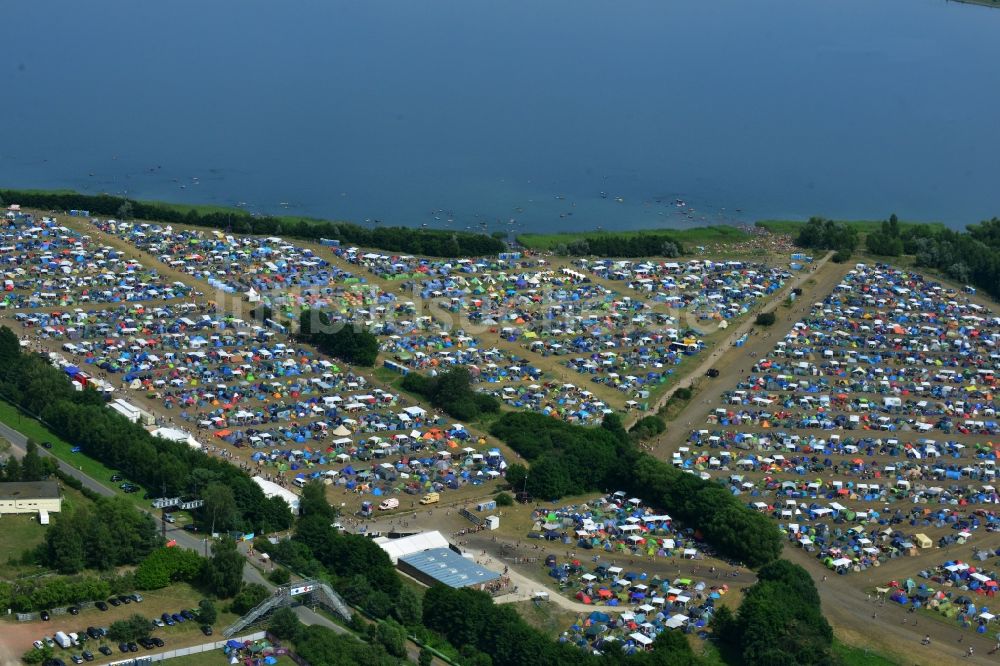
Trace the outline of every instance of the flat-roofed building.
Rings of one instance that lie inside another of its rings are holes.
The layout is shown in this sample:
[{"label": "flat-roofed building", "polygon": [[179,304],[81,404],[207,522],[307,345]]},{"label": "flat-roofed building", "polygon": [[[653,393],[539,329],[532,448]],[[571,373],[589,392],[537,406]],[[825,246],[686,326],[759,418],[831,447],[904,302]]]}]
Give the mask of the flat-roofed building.
[{"label": "flat-roofed building", "polygon": [[50,481],[38,482],[0,482],[0,515],[5,514],[53,513],[61,511],[61,494],[57,483]]}]

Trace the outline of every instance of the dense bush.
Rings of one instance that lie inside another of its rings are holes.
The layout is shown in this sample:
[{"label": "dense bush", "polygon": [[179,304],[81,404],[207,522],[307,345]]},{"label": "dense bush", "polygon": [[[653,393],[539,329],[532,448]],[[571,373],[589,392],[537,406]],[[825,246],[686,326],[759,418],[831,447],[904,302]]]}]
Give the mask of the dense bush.
[{"label": "dense bush", "polygon": [[21,579],[11,582],[0,582],[0,607],[13,609],[18,612],[28,612],[57,607],[80,602],[104,599],[114,591],[109,580],[91,576],[78,576],[72,577],[50,576]]},{"label": "dense bush", "polygon": [[749,588],[735,618],[731,613],[721,614],[713,620],[713,630],[720,640],[729,644],[739,653],[743,663],[753,666],[830,664],[835,662],[831,654],[833,633],[830,626],[821,613],[819,594],[809,574],[801,567],[784,560],[776,560],[758,570],[758,582]]},{"label": "dense bush", "polygon": [[776,316],[774,312],[761,312],[756,316],[755,321],[756,325],[767,326],[772,326],[776,321]]},{"label": "dense bush", "polygon": [[666,429],[666,425],[663,419],[655,415],[651,415],[638,420],[629,430],[629,434],[636,440],[643,440],[651,438],[663,433]]},{"label": "dense bush", "polygon": [[900,234],[900,229],[897,217],[893,214],[887,221],[883,221],[880,229],[868,234],[866,238],[866,248],[870,253],[881,256],[898,257],[903,253],[904,246]]},{"label": "dense bush", "polygon": [[303,310],[300,315],[299,339],[315,346],[323,353],[354,365],[372,367],[377,359],[379,344],[376,336],[359,325],[348,321],[335,321],[328,312],[316,310]]},{"label": "dense bush", "polygon": [[[527,490],[534,496],[548,500],[589,491],[620,488],[661,506],[679,521],[697,529],[708,542],[722,554],[756,566],[769,562],[780,555],[782,544],[780,533],[766,516],[750,510],[722,486],[681,471],[637,450],[621,428],[616,415],[609,415],[599,429],[575,426],[537,413],[507,413],[493,425],[491,431],[532,464],[526,479]],[[513,464],[507,471],[507,479],[515,490],[520,490],[525,482],[525,469]]]},{"label": "dense bush", "polygon": [[656,639],[653,652],[640,652],[627,657],[611,649],[601,658],[594,657],[568,643],[554,643],[542,633],[529,625],[511,607],[495,605],[490,597],[484,593],[466,588],[454,589],[438,585],[429,589],[424,597],[423,623],[426,627],[441,634],[453,645],[463,646],[463,653],[468,655],[462,663],[478,663],[481,654],[490,656],[482,662],[498,666],[547,666],[601,664],[619,664],[633,666],[685,666],[699,663],[686,639],[680,632],[667,630]]},{"label": "dense bush", "polygon": [[242,616],[271,596],[271,594],[267,587],[256,583],[252,583],[244,586],[242,590],[234,597],[231,606],[232,611],[237,614]]},{"label": "dense bush", "polygon": [[[633,447],[626,434],[623,440],[607,429],[578,427],[537,413],[509,412],[491,426],[491,433],[506,443],[532,464],[527,480],[527,491],[533,496],[547,500],[618,486],[625,482],[628,474],[626,458]],[[522,486],[508,474],[508,478],[515,490],[521,490]]]},{"label": "dense bush", "polygon": [[592,255],[604,257],[664,257],[671,258],[679,256],[684,253],[684,246],[673,236],[659,231],[626,236],[605,234],[597,234],[557,245],[554,249],[557,254],[576,256],[585,256]]},{"label": "dense bush", "polygon": [[281,639],[290,640],[295,640],[299,635],[303,628],[303,626],[291,608],[287,607],[283,607],[276,610],[269,618],[268,631],[275,636]]},{"label": "dense bush", "polygon": [[86,568],[105,570],[124,565],[137,564],[163,542],[150,515],[138,511],[125,497],[99,497],[92,508],[81,507],[58,514],[47,532],[44,547],[39,550],[41,561],[63,574],[76,573]]},{"label": "dense bush", "polygon": [[848,255],[856,249],[859,239],[857,230],[853,227],[844,223],[822,218],[812,217],[801,230],[795,240],[796,244],[806,249],[834,250],[845,253]]},{"label": "dense bush", "polygon": [[194,582],[200,579],[206,562],[195,551],[183,549],[176,547],[163,547],[154,551],[141,562],[134,572],[135,587],[140,590],[152,590],[166,587],[173,582]]},{"label": "dense bush", "polygon": [[967,233],[921,225],[914,225],[906,228],[902,235],[905,252],[916,256],[917,267],[927,267],[939,270],[949,277],[961,283],[977,286],[995,298],[1000,299],[1000,218],[994,218],[976,225],[969,225]]},{"label": "dense bush", "polygon": [[152,630],[152,626],[147,618],[140,614],[134,614],[130,617],[112,622],[109,628],[108,636],[111,640],[121,642],[131,642],[149,636]]},{"label": "dense bush", "polygon": [[436,407],[441,408],[454,418],[465,421],[473,420],[484,414],[499,412],[500,404],[494,397],[473,391],[471,387],[471,376],[467,368],[459,365],[435,377],[429,377],[416,373],[410,373],[403,378],[402,387],[427,399]]},{"label": "dense bush", "polygon": [[295,652],[311,666],[342,666],[346,664],[357,664],[363,666],[388,666],[403,663],[399,658],[389,655],[380,645],[365,643],[350,634],[339,634],[323,626],[313,625],[305,627],[299,632],[295,641]]},{"label": "dense bush", "polygon": [[206,478],[226,485],[231,490],[239,511],[241,527],[254,531],[267,532],[288,528],[293,518],[286,503],[279,498],[265,498],[259,487],[242,471],[222,459],[210,457],[182,442],[174,442],[154,437],[140,425],[132,423],[118,413],[106,408],[103,398],[95,390],[74,391],[63,372],[53,367],[40,355],[22,354],[16,335],[5,326],[0,331],[0,393],[21,406],[29,413],[39,415],[54,434],[80,447],[84,454],[122,473],[135,482],[160,494],[183,495],[203,486]]},{"label": "dense bush", "polygon": [[[404,253],[444,257],[480,256],[502,252],[506,247],[501,239],[483,234],[403,227],[378,227],[370,228],[344,222],[334,222],[300,218],[282,218],[267,216],[255,216],[239,211],[198,212],[194,209],[184,212],[176,208],[153,203],[129,200],[130,217],[144,220],[206,227],[237,233],[270,236],[281,235],[313,241],[323,238],[337,239],[343,243]],[[55,193],[6,190],[0,192],[0,199],[27,207],[58,211],[86,210],[95,216],[121,217],[124,199],[105,195],[86,195],[74,193]]]}]

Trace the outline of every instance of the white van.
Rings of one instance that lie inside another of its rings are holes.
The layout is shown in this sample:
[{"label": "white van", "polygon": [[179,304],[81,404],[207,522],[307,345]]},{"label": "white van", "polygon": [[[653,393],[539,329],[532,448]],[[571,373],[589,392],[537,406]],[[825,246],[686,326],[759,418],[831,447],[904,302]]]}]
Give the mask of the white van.
[{"label": "white van", "polygon": [[383,501],[379,506],[379,510],[389,510],[393,509],[398,508],[399,504],[399,500],[396,498],[390,498]]},{"label": "white van", "polygon": [[296,487],[303,488],[307,484],[308,480],[304,478],[300,477],[295,477],[292,482]]}]

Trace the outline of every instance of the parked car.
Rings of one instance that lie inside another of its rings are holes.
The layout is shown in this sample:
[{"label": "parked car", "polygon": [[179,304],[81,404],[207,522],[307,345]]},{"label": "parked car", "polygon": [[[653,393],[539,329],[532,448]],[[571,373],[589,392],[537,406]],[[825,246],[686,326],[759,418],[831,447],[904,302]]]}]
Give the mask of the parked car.
[{"label": "parked car", "polygon": [[184,623],[186,620],[183,616],[178,613],[175,613],[171,615],[171,617],[176,623]]},{"label": "parked car", "polygon": [[123,480],[122,476],[118,474],[113,474],[110,478],[111,483],[112,482],[118,482]]},{"label": "parked car", "polygon": [[106,611],[108,610],[108,606],[106,602],[102,601],[96,601],[95,606],[101,611]]},{"label": "parked car", "polygon": [[164,645],[164,640],[158,637],[153,636],[152,639],[151,639],[156,647],[163,647]]},{"label": "parked car", "polygon": [[44,644],[41,640],[36,640],[33,642],[33,646],[37,649],[43,649],[45,645]]},{"label": "parked car", "polygon": [[93,639],[97,639],[101,637],[101,632],[93,626],[89,626],[86,630],[86,635]]},{"label": "parked car", "polygon": [[111,648],[106,645],[103,645],[98,648],[99,653],[100,652],[106,656],[111,656],[113,652]]},{"label": "parked car", "polygon": [[87,651],[83,651],[82,656],[84,660],[88,662],[93,661],[95,657],[94,656],[91,652]]},{"label": "parked car", "polygon": [[196,614],[189,610],[185,609],[185,610],[180,611],[180,615],[187,620],[193,620],[196,618]]},{"label": "parked car", "polygon": [[42,610],[40,614],[41,620],[44,621],[49,621],[50,619],[50,614],[48,610]]},{"label": "parked car", "polygon": [[113,597],[112,597],[107,600],[107,601],[111,606],[118,607],[122,604],[121,603],[117,598]]},{"label": "parked car", "polygon": [[119,649],[121,653],[127,653],[129,650],[128,644],[124,642],[123,642],[118,645],[118,649]]},{"label": "parked car", "polygon": [[138,650],[138,646],[136,642],[130,642],[127,646],[130,652],[137,652]]},{"label": "parked car", "polygon": [[202,633],[206,636],[210,636],[213,635],[213,630],[211,626],[207,625],[202,625],[201,628]]},{"label": "parked car", "polygon": [[127,605],[128,604],[132,603],[133,599],[132,599],[131,595],[119,595],[117,598],[120,602]]},{"label": "parked car", "polygon": [[84,660],[81,656],[74,654],[69,657],[74,664],[82,664]]},{"label": "parked car", "polygon": [[80,611],[79,607],[75,606],[71,606],[66,610],[72,615],[78,615]]},{"label": "parked car", "polygon": [[140,594],[136,593],[131,595],[130,595],[133,601],[139,603],[143,602],[143,598]]}]

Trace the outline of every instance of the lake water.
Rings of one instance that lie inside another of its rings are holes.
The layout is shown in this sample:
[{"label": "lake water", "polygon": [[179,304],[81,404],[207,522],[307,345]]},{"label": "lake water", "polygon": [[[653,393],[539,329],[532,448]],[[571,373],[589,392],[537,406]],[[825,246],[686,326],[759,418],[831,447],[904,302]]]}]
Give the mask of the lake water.
[{"label": "lake water", "polygon": [[857,219],[883,218],[893,211],[905,219],[944,221],[957,227],[1000,213],[1000,10],[936,0],[538,0],[495,3],[448,0],[177,1],[168,3],[7,0],[4,4],[3,54],[0,58],[0,186],[127,192],[130,197],[221,204],[246,203],[247,209],[396,224],[529,230],[662,227],[821,215]]}]

